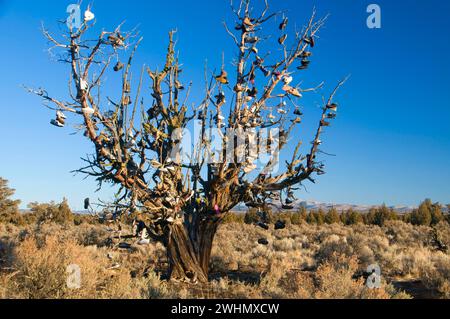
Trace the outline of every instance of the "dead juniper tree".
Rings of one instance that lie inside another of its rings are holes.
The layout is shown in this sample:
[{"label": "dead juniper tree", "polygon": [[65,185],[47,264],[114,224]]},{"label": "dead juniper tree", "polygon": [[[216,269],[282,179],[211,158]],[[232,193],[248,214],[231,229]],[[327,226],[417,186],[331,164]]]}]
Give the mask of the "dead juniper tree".
[{"label": "dead juniper tree", "polygon": [[[250,0],[242,0],[237,7],[231,5],[236,21],[234,28],[224,25],[237,50],[237,58],[230,66],[223,64],[220,72],[205,71],[205,94],[203,100],[188,106],[191,85],[182,85],[182,70],[175,49],[174,31],[169,33],[169,44],[163,69],[144,68],[133,82],[132,60],[141,41],[136,32],[123,32],[121,26],[110,32],[102,31],[96,39],[87,39],[94,26],[92,13],[89,9],[79,29],[71,28],[62,42],[45,29],[44,34],[54,49],[59,49],[61,60],[70,66],[69,101],[53,98],[45,89],[30,90],[44,99],[48,107],[57,113],[51,124],[62,127],[69,121],[82,120],[78,127],[94,145],[95,153],[84,160],[87,165],[77,171],[96,178],[100,187],[106,182],[121,186],[117,206],[139,211],[146,229],[153,239],[165,245],[170,264],[169,273],[172,279],[206,282],[213,240],[220,223],[231,210],[242,203],[263,211],[274,201],[282,201],[284,209],[291,209],[295,190],[305,179],[314,182],[313,177],[324,173],[324,164],[317,159],[323,130],[336,115],[337,105],[333,100],[337,90],[344,82],[339,83],[328,99],[323,100],[322,113],[312,144],[302,144],[298,137],[290,137],[302,121],[302,108],[297,104],[304,94],[322,87],[302,88],[298,82],[310,64],[313,49],[317,41],[317,35],[324,23],[324,19],[316,19],[315,12],[301,31],[295,31],[288,36],[289,23],[282,13],[269,14],[267,1],[260,13],[250,7]],[[199,133],[188,156],[181,156],[184,131],[191,129],[194,122],[200,128]],[[121,83],[114,93],[116,97],[102,96],[106,73],[120,78]],[[285,167],[280,164],[279,153],[291,141],[296,144],[294,153],[290,155]],[[146,74],[151,84],[148,100],[142,98]],[[268,155],[262,166],[258,157],[266,150]],[[268,37],[263,35],[266,25],[272,36]],[[271,48],[273,52],[262,52],[262,46]],[[223,147],[218,151],[211,146],[215,143]],[[236,68],[234,74],[229,76],[232,64]]]}]

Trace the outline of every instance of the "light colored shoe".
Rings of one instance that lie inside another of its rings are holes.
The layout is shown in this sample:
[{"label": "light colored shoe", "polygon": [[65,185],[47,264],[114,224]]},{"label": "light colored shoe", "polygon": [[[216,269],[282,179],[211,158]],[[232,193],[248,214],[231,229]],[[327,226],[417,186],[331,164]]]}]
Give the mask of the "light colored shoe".
[{"label": "light colored shoe", "polygon": [[138,245],[144,245],[142,246],[146,245],[149,245],[150,243],[150,239],[141,239],[138,243]]},{"label": "light colored shoe", "polygon": [[168,166],[166,167],[168,171],[173,172],[177,171],[175,170],[177,169],[173,166]]},{"label": "light colored shoe", "polygon": [[86,91],[88,90],[88,86],[89,86],[87,81],[85,79],[81,78],[79,84],[81,90]]},{"label": "light colored shoe", "polygon": [[66,116],[62,111],[58,110],[56,113],[56,117],[59,118],[64,119],[64,120],[68,118]]},{"label": "light colored shoe", "polygon": [[284,79],[283,80],[284,84],[289,85],[291,82],[292,84],[293,78],[292,76],[286,76],[282,78]]},{"label": "light colored shoe", "polygon": [[87,115],[91,115],[95,113],[95,110],[93,108],[89,107],[85,108],[82,108],[82,112]]},{"label": "light colored shoe", "polygon": [[85,11],[84,16],[84,21],[88,22],[93,20],[95,17],[94,13],[90,11],[90,8],[89,8]]},{"label": "light colored shoe", "polygon": [[298,89],[290,86],[289,85],[285,85],[282,89],[287,93],[296,97],[302,98],[302,95]]}]

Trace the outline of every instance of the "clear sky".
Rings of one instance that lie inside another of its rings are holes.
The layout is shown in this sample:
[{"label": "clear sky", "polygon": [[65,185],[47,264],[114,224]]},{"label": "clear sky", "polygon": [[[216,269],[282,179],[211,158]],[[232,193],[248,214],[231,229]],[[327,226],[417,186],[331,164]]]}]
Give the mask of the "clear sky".
[{"label": "clear sky", "polygon": [[[338,119],[325,135],[323,150],[337,156],[325,158],[328,174],[319,178],[316,185],[306,184],[308,190],[301,193],[301,198],[328,202],[365,204],[414,205],[426,197],[445,203],[450,203],[450,58],[450,2],[439,0],[392,1],[388,0],[285,0],[272,2],[272,10],[286,9],[291,22],[301,27],[315,5],[320,15],[331,14],[326,26],[322,31],[311,69],[305,75],[305,82],[313,86],[324,79],[328,92],[338,80],[351,73],[351,78],[338,96],[341,106]],[[48,124],[52,113],[41,106],[40,99],[25,92],[20,86],[46,87],[54,96],[65,98],[67,88],[67,67],[58,63],[45,51],[48,46],[39,29],[42,20],[52,31],[58,31],[57,20],[66,18],[66,6],[74,1],[36,1],[0,0],[0,59],[2,75],[0,79],[1,112],[0,119],[0,176],[8,179],[25,205],[32,201],[60,200],[66,195],[74,209],[80,209],[84,197],[110,199],[113,191],[106,189],[95,195],[96,183],[93,179],[84,180],[82,175],[75,176],[69,172],[81,166],[81,157],[92,151],[92,146],[80,136],[69,135],[75,131],[69,128],[58,130]],[[95,0],[93,5],[98,27],[111,28],[124,20],[129,28],[138,26],[145,39],[136,56],[136,65],[161,66],[167,44],[167,31],[177,27],[178,50],[185,67],[185,76],[194,82],[193,97],[200,96],[205,58],[211,68],[220,67],[222,50],[229,61],[233,58],[233,43],[222,28],[222,20],[232,21],[228,1],[186,0],[118,1]],[[382,8],[382,28],[377,30],[366,28],[367,6],[375,2]],[[306,115],[309,108],[318,109],[313,105],[304,107]]]}]

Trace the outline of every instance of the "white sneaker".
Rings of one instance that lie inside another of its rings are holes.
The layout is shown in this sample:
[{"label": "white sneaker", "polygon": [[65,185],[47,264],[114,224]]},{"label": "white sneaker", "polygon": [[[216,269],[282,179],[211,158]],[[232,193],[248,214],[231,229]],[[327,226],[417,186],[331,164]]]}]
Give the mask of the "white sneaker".
[{"label": "white sneaker", "polygon": [[87,91],[88,87],[88,82],[85,80],[81,78],[80,81],[80,89],[84,91]]},{"label": "white sneaker", "polygon": [[94,13],[90,11],[89,7],[85,12],[84,15],[84,21],[88,22],[93,20],[95,17]]},{"label": "white sneaker", "polygon": [[90,107],[86,107],[88,108],[82,108],[83,113],[88,114],[86,115],[90,115],[94,114],[95,110]]},{"label": "white sneaker", "polygon": [[292,84],[293,78],[292,76],[286,76],[283,78],[283,82],[287,85],[289,85],[291,82]]},{"label": "white sneaker", "polygon": [[57,118],[66,119],[67,119],[66,115],[61,111],[58,110],[56,113]]}]

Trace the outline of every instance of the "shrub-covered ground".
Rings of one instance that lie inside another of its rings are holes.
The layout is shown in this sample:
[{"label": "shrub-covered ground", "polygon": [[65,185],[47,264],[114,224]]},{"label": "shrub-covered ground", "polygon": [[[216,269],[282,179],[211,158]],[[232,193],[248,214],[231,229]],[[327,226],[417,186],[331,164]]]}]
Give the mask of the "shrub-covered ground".
[{"label": "shrub-covered ground", "polygon": [[[450,292],[450,225],[444,220],[432,226],[417,226],[397,220],[385,220],[382,226],[359,223],[344,225],[339,219],[326,224],[291,223],[291,218],[280,216],[287,220],[287,228],[277,231],[272,227],[267,231],[252,224],[245,224],[243,216],[230,218],[228,222],[221,226],[216,238],[211,261],[211,279],[208,285],[192,285],[174,282],[168,282],[164,279],[167,268],[164,246],[154,243],[144,246],[137,245],[137,238],[127,238],[132,229],[124,222],[120,240],[116,231],[117,225],[101,224],[92,218],[74,215],[69,218],[64,206],[53,205],[52,215],[42,215],[49,208],[35,204],[33,213],[19,223],[0,222],[0,298],[414,298],[450,298]],[[381,288],[368,289],[365,280],[367,265],[378,264],[382,272]],[[81,289],[69,289],[67,283],[67,265],[77,264],[81,270]],[[131,244],[130,249],[122,249],[117,246],[122,242]],[[268,245],[257,244],[260,238],[267,239]],[[67,217],[61,219],[60,210]]]}]

